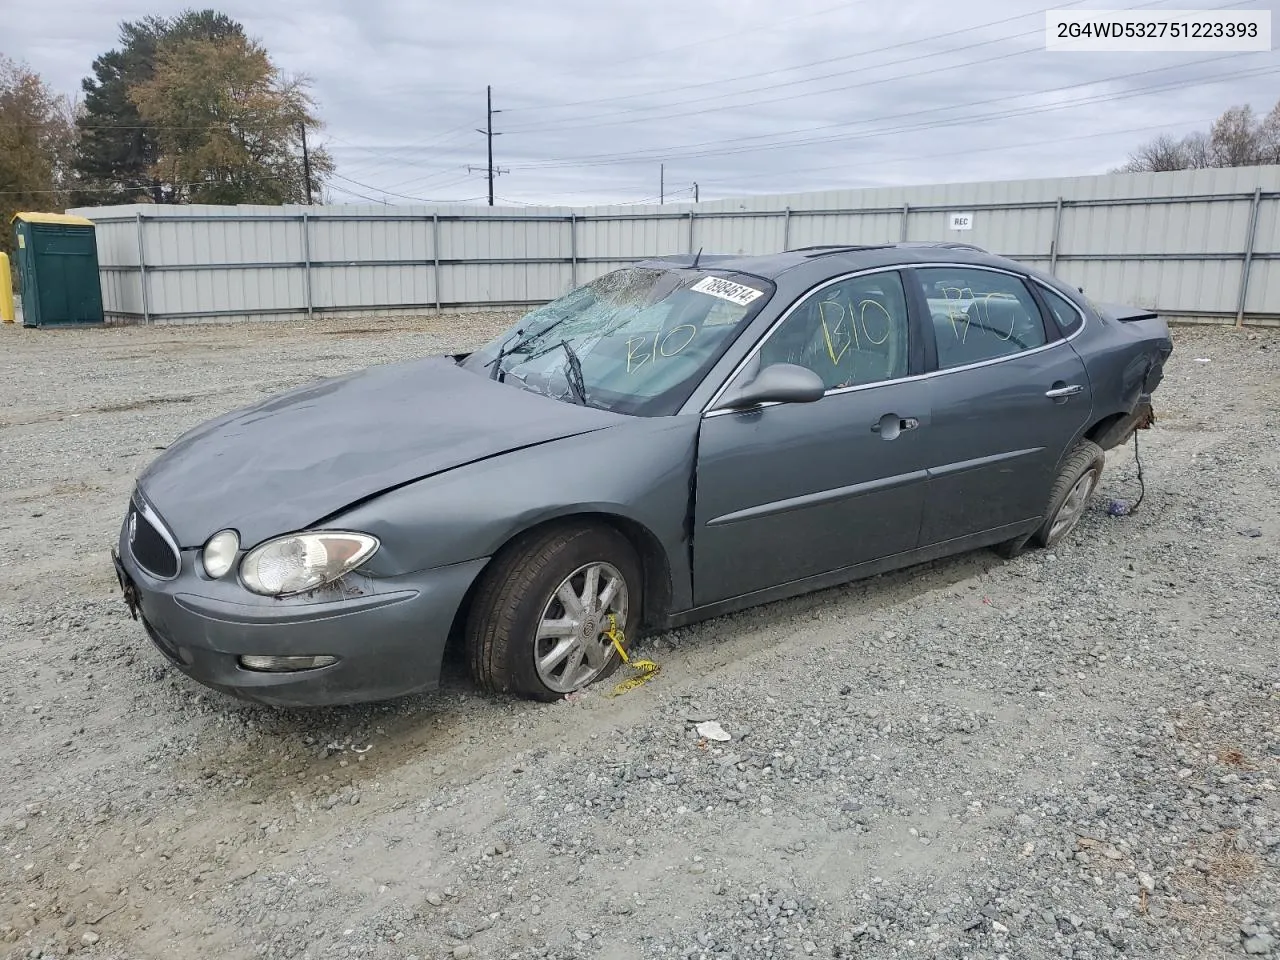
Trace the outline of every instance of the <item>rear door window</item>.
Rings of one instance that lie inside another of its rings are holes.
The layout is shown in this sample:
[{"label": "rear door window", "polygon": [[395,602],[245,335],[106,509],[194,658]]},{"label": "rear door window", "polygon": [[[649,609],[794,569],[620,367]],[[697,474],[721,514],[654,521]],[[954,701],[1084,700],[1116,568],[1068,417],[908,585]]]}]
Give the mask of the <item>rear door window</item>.
[{"label": "rear door window", "polygon": [[1048,341],[1040,308],[1024,282],[1018,276],[980,268],[962,267],[931,267],[914,270],[916,277],[923,286],[936,338],[939,369],[948,369],[1010,356],[1045,345]]}]

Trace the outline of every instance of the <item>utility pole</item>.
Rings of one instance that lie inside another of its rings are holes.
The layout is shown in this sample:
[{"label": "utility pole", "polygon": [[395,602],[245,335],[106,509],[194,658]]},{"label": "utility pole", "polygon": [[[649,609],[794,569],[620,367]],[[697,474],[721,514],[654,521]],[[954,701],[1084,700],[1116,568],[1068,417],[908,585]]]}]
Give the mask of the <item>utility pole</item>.
[{"label": "utility pole", "polygon": [[694,198],[694,202],[697,203],[699,199],[699,187],[697,182],[694,182],[693,185]]},{"label": "utility pole", "polygon": [[659,199],[660,205],[664,205],[664,198],[665,188],[664,183],[665,175],[664,164],[660,164],[660,190]]},{"label": "utility pole", "polygon": [[477,132],[484,134],[487,140],[487,168],[488,190],[488,206],[494,206],[494,185],[495,169],[493,163],[493,136],[502,134],[495,134],[493,130],[493,115],[502,111],[493,109],[491,86],[486,86],[487,118],[486,128],[482,130],[477,127]]},{"label": "utility pole", "polygon": [[312,205],[312,182],[306,131],[305,123],[299,123],[301,137],[302,149],[302,155],[306,192],[306,204]]}]

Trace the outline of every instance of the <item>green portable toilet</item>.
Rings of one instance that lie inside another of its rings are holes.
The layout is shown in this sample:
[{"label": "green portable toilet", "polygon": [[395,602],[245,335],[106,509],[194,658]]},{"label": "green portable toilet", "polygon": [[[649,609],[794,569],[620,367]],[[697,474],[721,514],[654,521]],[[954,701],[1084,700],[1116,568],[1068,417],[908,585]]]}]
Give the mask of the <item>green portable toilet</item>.
[{"label": "green portable toilet", "polygon": [[23,327],[54,327],[105,323],[98,264],[94,223],[85,218],[62,214],[19,212],[12,218],[19,279],[22,295]]}]

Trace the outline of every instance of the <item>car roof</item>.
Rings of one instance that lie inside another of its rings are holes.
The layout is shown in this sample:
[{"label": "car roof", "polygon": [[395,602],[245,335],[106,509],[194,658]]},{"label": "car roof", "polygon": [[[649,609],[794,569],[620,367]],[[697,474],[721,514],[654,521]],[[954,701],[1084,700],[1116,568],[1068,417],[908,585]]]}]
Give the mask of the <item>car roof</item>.
[{"label": "car roof", "polygon": [[937,262],[964,263],[1028,270],[1025,266],[990,253],[972,244],[946,241],[939,242],[912,241],[908,242],[860,245],[822,245],[799,248],[780,253],[760,255],[725,255],[699,254],[649,258],[635,265],[642,267],[690,267],[696,262],[699,267],[740,273],[773,280],[790,271],[804,267],[825,269],[833,274],[859,269],[902,264]]}]

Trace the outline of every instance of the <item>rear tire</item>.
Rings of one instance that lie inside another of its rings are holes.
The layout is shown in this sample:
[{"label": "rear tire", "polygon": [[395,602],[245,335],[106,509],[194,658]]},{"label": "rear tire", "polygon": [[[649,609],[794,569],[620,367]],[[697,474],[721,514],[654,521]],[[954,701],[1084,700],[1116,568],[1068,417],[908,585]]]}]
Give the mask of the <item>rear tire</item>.
[{"label": "rear tire", "polygon": [[1036,545],[1047,548],[1055,547],[1072,532],[1086,511],[1100,479],[1105,463],[1105,453],[1098,445],[1090,441],[1082,441],[1069,456],[1052,488],[1043,523],[1031,536]]},{"label": "rear tire", "polygon": [[612,528],[596,525],[557,526],[519,538],[493,559],[475,596],[466,627],[467,657],[475,683],[488,692],[513,694],[544,701],[554,701],[606,677],[615,671],[621,659],[604,633],[609,629],[608,613],[613,613],[629,647],[640,622],[642,607],[642,569],[636,552],[626,538]]}]

